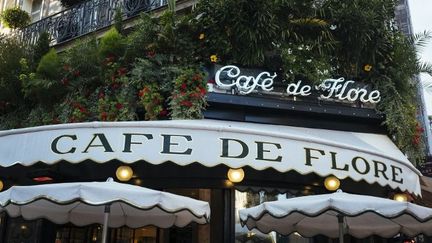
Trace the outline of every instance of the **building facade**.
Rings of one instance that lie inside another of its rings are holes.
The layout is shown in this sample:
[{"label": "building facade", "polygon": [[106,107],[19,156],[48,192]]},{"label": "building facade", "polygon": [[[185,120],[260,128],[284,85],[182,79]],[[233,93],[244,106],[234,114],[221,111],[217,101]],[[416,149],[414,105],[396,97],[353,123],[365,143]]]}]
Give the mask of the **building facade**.
[{"label": "building facade", "polygon": [[[110,229],[109,242],[183,243],[314,242],[333,242],[329,238],[319,235],[307,239],[295,233],[284,237],[274,232],[267,234],[247,229],[239,223],[238,210],[257,205],[263,202],[331,192],[326,185],[327,179],[338,179],[342,191],[388,198],[403,193],[410,201],[420,197],[422,190],[420,182],[421,174],[396,145],[383,124],[386,117],[375,109],[381,98],[381,92],[353,78],[328,77],[320,84],[305,79],[287,83],[279,67],[268,65],[259,67],[219,62],[217,55],[210,53],[211,62],[199,68],[201,72],[185,79],[197,82],[203,79],[206,89],[194,89],[191,96],[187,90],[191,84],[177,84],[179,94],[170,96],[171,101],[179,97],[206,95],[207,108],[202,111],[202,119],[182,120],[164,118],[160,121],[144,121],[151,115],[146,104],[136,110],[137,121],[120,122],[109,118],[107,111],[79,122],[78,117],[105,108],[99,103],[111,94],[115,97],[127,70],[113,61],[117,57],[111,53],[101,60],[108,85],[97,92],[97,109],[83,105],[95,97],[83,95],[70,104],[74,111],[69,123],[0,131],[0,175],[5,187],[45,183],[83,181],[103,181],[115,175],[120,166],[129,166],[134,173],[127,183],[162,190],[206,201],[212,206],[211,224],[205,225],[189,225],[184,228],[161,229],[150,226],[137,229],[124,228]],[[139,14],[145,11],[159,16],[167,7],[167,1],[112,0],[87,1],[68,9],[62,9],[57,1],[12,2],[3,0],[2,9],[17,4],[30,13],[34,22],[20,32],[24,41],[34,44],[43,30],[51,35],[51,45],[62,51],[81,37],[96,33],[96,39],[105,33],[113,23],[116,9],[121,5],[125,30],[132,32]],[[44,219],[26,220],[1,214],[0,242],[44,242],[67,243],[101,242],[102,229],[98,224],[82,227],[55,224]],[[71,89],[70,83],[83,78],[85,68],[76,70],[67,63],[60,68],[70,76],[61,79],[62,88]],[[386,240],[372,236],[366,239],[346,238],[351,242],[400,242],[405,237],[398,235]],[[176,7],[178,13],[192,11],[196,1],[178,1]],[[160,49],[149,47],[140,57],[152,60]],[[193,107],[189,100],[179,101],[184,113],[190,112]],[[359,77],[367,79],[373,66],[367,64]],[[132,97],[142,97],[153,87],[145,86]],[[399,20],[409,13],[400,5],[397,10]],[[209,41],[210,32],[200,33],[195,39]],[[308,50],[310,45],[300,45],[294,50],[287,48],[287,52]],[[278,66],[279,55],[264,54]],[[114,109],[121,110],[127,105],[112,100]],[[242,180],[237,181],[230,177],[233,172],[243,174]],[[328,28],[332,31],[342,27],[336,23],[331,23]],[[401,27],[411,34],[408,23],[400,22]],[[222,32],[232,34],[227,26]],[[146,102],[139,98],[138,104]],[[159,66],[161,72],[167,71]]]}]

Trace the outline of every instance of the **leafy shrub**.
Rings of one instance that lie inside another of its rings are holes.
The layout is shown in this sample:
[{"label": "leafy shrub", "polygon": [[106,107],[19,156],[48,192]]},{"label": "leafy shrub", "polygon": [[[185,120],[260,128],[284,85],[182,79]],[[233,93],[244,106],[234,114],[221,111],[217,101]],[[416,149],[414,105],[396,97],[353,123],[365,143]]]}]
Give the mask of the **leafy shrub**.
[{"label": "leafy shrub", "polygon": [[44,78],[51,79],[57,79],[60,77],[61,67],[61,63],[58,55],[55,49],[52,49],[42,57],[37,68],[36,73],[42,77]]},{"label": "leafy shrub", "polygon": [[29,48],[13,37],[11,37],[0,35],[0,103],[5,103],[0,110],[0,114],[4,113],[5,111],[10,109],[7,107],[13,107],[24,102],[23,95],[21,91],[21,82],[19,78],[21,71],[21,67],[20,62],[21,58],[25,58],[29,57],[30,53]]},{"label": "leafy shrub", "polygon": [[117,7],[115,11],[114,20],[114,28],[121,34],[123,34],[123,20],[122,11],[120,7]]},{"label": "leafy shrub", "polygon": [[116,28],[113,27],[107,32],[104,35],[100,40],[99,51],[101,57],[104,58],[111,56],[118,58],[122,57],[124,55],[125,47],[125,40],[122,35],[118,32]]},{"label": "leafy shrub", "polygon": [[31,19],[29,14],[25,11],[18,7],[12,7],[14,8],[5,9],[1,15],[2,22],[5,26],[13,29],[22,28],[26,26],[30,23]]},{"label": "leafy shrub", "polygon": [[39,103],[50,106],[57,102],[68,91],[63,88],[60,81],[61,63],[57,53],[53,48],[48,53],[43,56],[36,70],[36,73],[33,73],[29,67],[26,60],[22,58],[21,63],[23,72],[20,76],[23,86],[23,92],[26,98]]},{"label": "leafy shrub", "polygon": [[174,89],[172,94],[170,98],[169,107],[171,111],[171,115],[172,119],[203,119],[202,111],[207,105],[205,97],[207,92],[207,82],[204,76],[200,71],[193,69],[188,68],[188,69],[183,70],[182,74],[176,79],[173,81],[174,85]]},{"label": "leafy shrub", "polygon": [[98,50],[96,38],[92,38],[90,39],[86,39],[79,42],[74,46],[66,51],[62,55],[63,64],[62,79],[66,85],[70,88],[82,87],[83,86],[92,90],[96,89],[100,84],[101,86],[102,81],[100,76],[102,72],[101,61]]},{"label": "leafy shrub", "polygon": [[145,54],[147,53],[154,52],[157,44],[158,34],[158,28],[159,28],[157,19],[153,18],[147,13],[143,13],[140,18],[135,31],[130,34],[127,38],[127,42],[126,59],[132,61],[141,54]]},{"label": "leafy shrub", "polygon": [[46,32],[42,32],[39,37],[39,38],[34,47],[33,55],[34,63],[39,63],[42,57],[43,56],[49,52],[50,48],[50,37],[48,33]]}]

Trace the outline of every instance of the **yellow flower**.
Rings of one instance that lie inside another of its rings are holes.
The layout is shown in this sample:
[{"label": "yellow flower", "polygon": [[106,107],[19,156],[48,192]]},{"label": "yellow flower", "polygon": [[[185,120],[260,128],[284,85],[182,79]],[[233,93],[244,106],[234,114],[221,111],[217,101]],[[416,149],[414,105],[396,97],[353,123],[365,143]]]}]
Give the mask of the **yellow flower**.
[{"label": "yellow flower", "polygon": [[368,64],[367,63],[364,67],[364,71],[369,72],[372,70],[372,65]]},{"label": "yellow flower", "polygon": [[218,59],[217,55],[211,55],[210,58],[211,62],[215,63],[219,60]]},{"label": "yellow flower", "polygon": [[201,40],[205,39],[205,34],[203,33],[202,32],[199,36],[199,40]]}]

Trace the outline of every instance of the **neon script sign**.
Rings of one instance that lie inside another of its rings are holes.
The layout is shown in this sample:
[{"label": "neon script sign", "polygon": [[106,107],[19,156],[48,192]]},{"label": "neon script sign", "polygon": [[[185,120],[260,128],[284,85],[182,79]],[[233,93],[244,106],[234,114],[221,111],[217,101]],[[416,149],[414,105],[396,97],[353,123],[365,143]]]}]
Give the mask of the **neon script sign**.
[{"label": "neon script sign", "polygon": [[[313,86],[304,84],[300,81],[288,84],[286,91],[287,95],[298,96],[307,96],[311,95],[313,91],[321,91],[320,97],[324,99],[337,99],[343,101],[347,101],[354,102],[358,100],[364,103],[378,103],[381,99],[380,92],[377,90],[367,90],[364,86],[363,88],[355,86],[356,82],[352,80],[346,80],[343,78],[334,79],[331,78],[323,80],[320,84]],[[256,76],[242,75],[239,67],[233,65],[229,65],[221,68],[216,72],[215,81],[219,88],[228,90],[237,89],[240,95],[246,95],[252,92],[260,90],[269,92],[273,90],[274,79],[277,77],[277,73],[261,72]]]}]

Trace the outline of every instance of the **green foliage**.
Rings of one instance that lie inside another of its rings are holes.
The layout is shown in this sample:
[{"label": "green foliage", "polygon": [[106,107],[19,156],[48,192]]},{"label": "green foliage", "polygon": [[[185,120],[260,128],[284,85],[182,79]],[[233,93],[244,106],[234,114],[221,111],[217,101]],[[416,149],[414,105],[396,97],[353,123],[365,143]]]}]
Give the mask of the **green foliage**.
[{"label": "green foliage", "polygon": [[61,64],[60,59],[55,49],[50,49],[48,53],[47,53],[43,56],[42,57],[37,68],[36,73],[42,77],[42,78],[51,79],[58,79],[60,76],[61,68]]},{"label": "green foliage", "polygon": [[99,52],[96,39],[94,38],[80,40],[74,47],[69,49],[64,53],[62,53],[63,68],[62,73],[62,81],[69,89],[76,90],[83,87],[93,90],[100,86],[102,82],[101,76],[103,67],[100,62],[106,62],[106,58],[102,60],[99,56]]},{"label": "green foliage", "polygon": [[50,37],[48,33],[46,32],[42,32],[39,37],[39,38],[34,47],[33,54],[33,62],[38,64],[42,57],[43,56],[49,52],[50,48]]},{"label": "green foliage", "polygon": [[164,102],[165,98],[162,96],[160,88],[156,83],[148,83],[141,89],[139,93],[139,97],[140,105],[142,105],[145,111],[145,120],[157,120],[166,116],[168,112],[164,108]]},{"label": "green foliage", "polygon": [[197,5],[196,15],[197,23],[201,31],[207,37],[202,46],[208,57],[215,55],[219,56],[222,61],[227,62],[231,60],[235,63],[241,63],[245,65],[262,65],[264,61],[266,51],[273,49],[273,40],[276,40],[278,30],[275,21],[274,8],[273,1],[249,0],[203,0]]},{"label": "green foliage", "polygon": [[124,75],[121,75],[107,82],[107,85],[103,86],[96,90],[98,96],[97,105],[98,109],[97,114],[98,119],[102,121],[126,121],[135,120],[136,116],[135,109],[134,90],[130,84],[130,81],[128,77]]},{"label": "green foliage", "polygon": [[23,58],[28,58],[30,54],[29,48],[23,44],[14,37],[0,35],[0,103],[4,103],[0,108],[0,115],[11,110],[9,109],[15,108],[24,102],[23,95],[21,91],[21,82],[19,78],[21,71],[21,67],[20,60]]},{"label": "green foliage", "polygon": [[146,84],[157,82],[160,89],[163,93],[167,94],[171,92],[173,88],[172,80],[173,80],[180,74],[182,70],[180,66],[167,64],[168,62],[167,57],[163,55],[154,55],[156,56],[147,59],[143,58],[138,58],[134,64],[131,73],[132,84],[138,89],[142,89]]},{"label": "green foliage", "polygon": [[93,120],[95,118],[97,111],[95,106],[97,98],[85,89],[79,89],[74,91],[67,94],[60,104],[57,106],[59,107],[58,116],[56,117],[56,121],[62,123],[71,123],[89,121]]},{"label": "green foliage", "polygon": [[281,54],[283,65],[286,68],[285,73],[286,80],[291,82],[295,82],[299,80],[315,83],[319,83],[323,80],[329,77],[332,67],[327,58],[319,54],[316,49],[313,45],[304,45],[306,44],[295,45],[286,45]]},{"label": "green foliage", "polygon": [[125,50],[126,45],[125,47],[126,42],[123,36],[118,32],[116,28],[112,27],[109,31],[108,30],[100,40],[99,49],[99,53],[102,59],[111,56],[118,58],[123,57]]},{"label": "green foliage", "polygon": [[114,28],[121,34],[123,34],[123,20],[122,11],[120,7],[117,7],[115,11],[114,20]]},{"label": "green foliage", "polygon": [[203,74],[199,71],[195,69],[187,68],[182,71],[182,74],[173,81],[174,85],[174,89],[170,98],[169,107],[171,114],[171,119],[203,119],[202,110],[206,108],[207,103],[205,98],[207,91],[207,82]]},{"label": "green foliage", "polygon": [[166,11],[161,15],[159,19],[155,19],[146,14],[143,14],[137,27],[135,32],[128,37],[128,47],[126,55],[126,60],[132,60],[142,54],[148,57],[152,57],[156,54],[166,55],[168,63],[172,64],[177,63],[177,64],[194,62],[198,59],[194,54],[196,48],[197,40],[194,28],[190,22],[190,16],[177,17],[172,11]]},{"label": "green foliage", "polygon": [[57,102],[67,91],[60,86],[62,86],[59,81],[61,73],[61,63],[57,53],[53,48],[48,53],[43,56],[40,61],[35,73],[30,68],[26,59],[21,59],[21,63],[22,73],[19,75],[23,85],[22,90],[26,98],[34,102],[35,101],[46,106],[50,106]]},{"label": "green foliage", "polygon": [[132,61],[136,58],[143,55],[154,55],[156,50],[157,43],[158,37],[158,28],[159,30],[158,22],[156,18],[152,18],[149,14],[143,13],[140,18],[135,31],[130,34],[127,38],[127,44],[126,59]]},{"label": "green foliage", "polygon": [[3,24],[7,27],[11,28],[12,29],[17,29],[23,28],[28,25],[31,21],[30,15],[19,7],[15,7],[7,9],[6,9],[2,12],[0,16]]},{"label": "green foliage", "polygon": [[424,145],[422,140],[417,138],[419,135],[417,116],[417,109],[416,89],[417,81],[414,80],[415,76],[419,72],[415,46],[403,35],[399,34],[393,36],[389,41],[388,45],[391,46],[391,51],[386,54],[385,58],[381,59],[377,59],[377,69],[371,78],[375,85],[381,92],[382,99],[377,108],[386,116],[385,124],[389,132],[393,137],[396,144],[414,161],[421,162],[424,156]]},{"label": "green foliage", "polygon": [[347,78],[359,77],[362,73],[364,64],[374,64],[377,58],[387,53],[388,51],[382,52],[381,50],[389,48],[386,35],[392,35],[392,31],[394,18],[395,4],[393,0],[373,0],[369,1],[355,0],[349,1],[327,0],[323,7],[323,16],[332,26],[332,33],[337,44],[331,53],[337,68],[336,73]]}]

